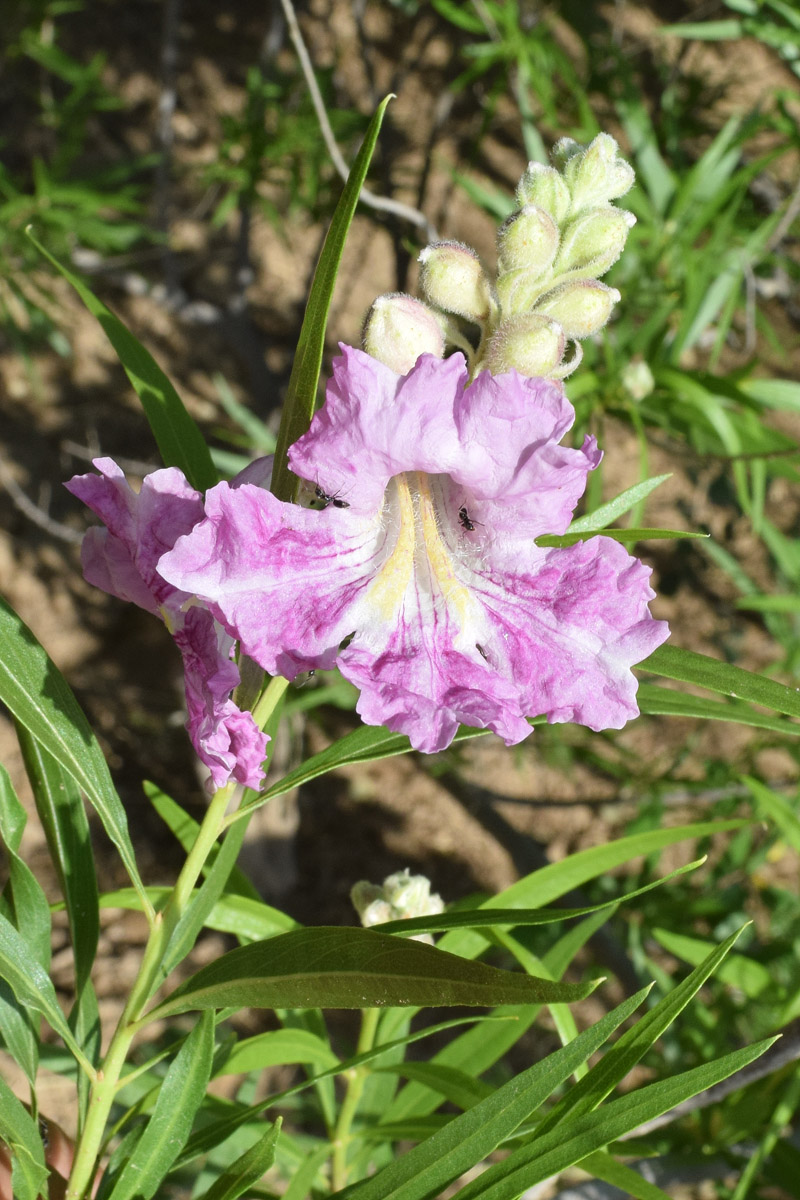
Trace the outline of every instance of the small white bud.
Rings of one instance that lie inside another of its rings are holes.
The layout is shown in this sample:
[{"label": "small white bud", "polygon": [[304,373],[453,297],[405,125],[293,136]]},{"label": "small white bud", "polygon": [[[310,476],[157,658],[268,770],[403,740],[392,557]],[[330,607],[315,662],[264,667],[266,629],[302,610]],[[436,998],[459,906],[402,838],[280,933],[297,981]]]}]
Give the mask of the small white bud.
[{"label": "small white bud", "polygon": [[535,205],[528,205],[511,215],[498,230],[498,259],[501,272],[517,269],[525,269],[531,278],[536,278],[550,267],[559,249],[559,231],[551,216],[542,208]]},{"label": "small white bud", "polygon": [[[413,875],[407,868],[386,878],[381,886],[364,881],[357,882],[351,890],[351,899],[364,927],[369,927],[390,921],[437,914],[444,911],[444,903],[439,895],[430,893],[430,881],[423,875]],[[412,939],[432,943],[432,937],[427,934],[421,934]]]},{"label": "small white bud", "polygon": [[544,296],[537,306],[537,311],[551,316],[561,324],[567,337],[577,339],[589,337],[597,333],[606,324],[614,304],[620,300],[619,290],[607,286],[596,280],[580,280],[566,283]]},{"label": "small white bud", "polygon": [[585,272],[597,276],[604,274],[621,255],[630,229],[635,223],[635,216],[628,211],[606,206],[585,211],[569,223],[564,233],[554,272],[555,276],[566,272]]},{"label": "small white bud", "polygon": [[472,322],[481,323],[488,318],[491,305],[491,285],[477,255],[471,248],[457,241],[432,243],[423,250],[418,258],[421,265],[420,285],[429,303]]},{"label": "small white bud", "polygon": [[655,381],[651,370],[647,362],[642,359],[635,359],[627,363],[622,372],[621,379],[623,387],[634,401],[640,401],[652,393],[655,387]]},{"label": "small white bud", "polygon": [[551,374],[561,361],[566,341],[564,330],[554,318],[536,313],[530,313],[513,316],[502,322],[489,341],[485,357],[485,365],[494,374],[501,374],[513,369],[528,377],[542,377]]},{"label": "small white bud", "polygon": [[558,227],[569,213],[571,198],[569,189],[557,170],[532,160],[528,166],[517,187],[516,196],[519,206],[535,205],[542,209],[551,217]]},{"label": "small white bud", "polygon": [[602,132],[586,147],[581,147],[565,161],[564,176],[572,196],[571,212],[578,213],[589,207],[596,207],[625,194],[635,182],[634,170],[619,154],[618,144],[612,136]]},{"label": "small white bud", "polygon": [[439,317],[423,302],[404,294],[388,294],[376,298],[367,316],[362,336],[362,344],[365,351],[401,375],[408,374],[421,354],[429,353],[442,358],[445,350],[445,334]]}]

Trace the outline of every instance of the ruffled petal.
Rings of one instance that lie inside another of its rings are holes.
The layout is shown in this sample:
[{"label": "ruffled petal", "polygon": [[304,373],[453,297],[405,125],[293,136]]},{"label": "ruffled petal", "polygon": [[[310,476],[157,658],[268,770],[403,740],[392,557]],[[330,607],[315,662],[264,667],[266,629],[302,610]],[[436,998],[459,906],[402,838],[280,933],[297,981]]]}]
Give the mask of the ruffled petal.
[{"label": "ruffled petal", "polygon": [[180,626],[173,633],[183,659],[188,717],[186,727],[198,757],[209,769],[214,789],[222,788],[231,778],[248,787],[258,788],[264,776],[263,765],[266,754],[267,737],[256,725],[252,715],[241,711],[229,697],[239,681],[239,670],[229,657],[234,643],[206,610],[196,606],[189,608]]},{"label": "ruffled petal", "polygon": [[180,606],[185,597],[175,598],[173,588],[158,573],[157,564],[164,552],[173,546],[178,537],[188,532],[203,516],[202,495],[190,486],[180,470],[173,468],[158,470],[146,476],[138,493],[131,488],[117,464],[109,458],[98,458],[92,463],[100,473],[73,477],[65,486],[100,518],[106,527],[106,531],[90,531],[83,553],[84,572],[88,581],[122,599],[129,600],[154,613],[163,605]]}]

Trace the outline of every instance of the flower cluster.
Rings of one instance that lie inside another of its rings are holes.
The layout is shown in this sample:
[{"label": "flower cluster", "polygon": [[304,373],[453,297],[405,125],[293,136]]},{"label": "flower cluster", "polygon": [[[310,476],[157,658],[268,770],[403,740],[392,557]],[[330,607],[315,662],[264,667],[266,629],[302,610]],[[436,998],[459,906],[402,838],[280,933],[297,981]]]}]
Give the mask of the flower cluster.
[{"label": "flower cluster", "polygon": [[[598,281],[620,256],[635,218],[611,202],[627,192],[635,181],[632,167],[619,156],[616,140],[603,132],[586,148],[564,138],[554,148],[554,159],[562,170],[531,162],[517,187],[517,208],[498,230],[498,269],[494,285],[474,250],[456,241],[442,241],[427,246],[420,255],[420,283],[426,302],[402,294],[381,296],[371,308],[364,329],[363,348],[401,374],[409,370],[423,351],[442,357],[450,345],[463,349],[470,359],[473,375],[486,368],[496,374],[515,369],[524,375],[563,378],[575,369],[581,358],[580,340],[596,334],[605,324],[620,293]],[[480,342],[474,353],[461,326],[464,321],[480,330]],[[568,341],[575,343],[571,359],[563,361]]]},{"label": "flower cluster", "polygon": [[[603,729],[620,727],[638,712],[633,667],[665,640],[669,630],[650,615],[649,570],[611,538],[600,536],[557,548],[538,546],[537,537],[564,533],[600,452],[591,436],[577,450],[559,444],[575,418],[561,382],[565,341],[587,336],[602,327],[618,294],[596,280],[620,254],[631,220],[610,202],[629,188],[633,177],[612,139],[602,134],[587,148],[559,143],[563,172],[532,163],[518,187],[519,208],[499,231],[499,275],[493,287],[473,252],[455,243],[439,243],[423,252],[422,284],[428,304],[404,295],[377,300],[366,325],[366,352],[344,346],[328,385],[326,403],[288,454],[307,504],[283,502],[267,490],[260,465],[200,496],[176,469],[154,472],[136,495],[111,460],[96,460],[100,476],[78,476],[67,486],[101,517],[108,529],[90,531],[83,547],[87,579],[163,617],[184,657],[189,734],[216,787],[231,778],[255,787],[261,778],[266,738],[231,699],[239,677],[232,655],[235,645],[273,676],[337,667],[361,691],[357,708],[364,722],[404,733],[418,751],[435,752],[449,746],[460,724],[492,730],[511,745],[528,736],[533,715]],[[480,327],[480,344],[474,349],[455,326],[458,317]],[[463,345],[464,353],[445,356],[448,345]]]}]

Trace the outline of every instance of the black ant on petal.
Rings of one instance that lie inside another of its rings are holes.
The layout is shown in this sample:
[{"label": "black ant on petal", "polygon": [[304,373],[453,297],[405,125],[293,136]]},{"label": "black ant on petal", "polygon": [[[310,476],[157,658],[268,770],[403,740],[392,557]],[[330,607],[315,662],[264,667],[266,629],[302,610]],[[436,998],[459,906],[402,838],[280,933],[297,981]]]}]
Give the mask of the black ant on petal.
[{"label": "black ant on petal", "polygon": [[466,531],[471,532],[475,531],[476,525],[469,516],[466,505],[463,505],[458,512],[459,521],[461,525]]},{"label": "black ant on petal", "polygon": [[341,509],[345,509],[350,507],[349,503],[338,496],[338,494],[328,494],[317,484],[315,487],[315,496],[322,504],[322,508],[328,507],[326,506],[332,503],[335,508]]}]

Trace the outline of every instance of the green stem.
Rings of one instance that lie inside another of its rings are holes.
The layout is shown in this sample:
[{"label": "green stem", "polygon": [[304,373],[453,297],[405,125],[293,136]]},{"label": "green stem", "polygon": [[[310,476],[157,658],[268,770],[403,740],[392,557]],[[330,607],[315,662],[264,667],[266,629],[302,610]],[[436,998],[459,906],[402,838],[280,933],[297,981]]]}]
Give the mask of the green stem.
[{"label": "green stem", "polygon": [[[225,826],[226,811],[231,804],[238,808],[246,791],[240,784],[230,783],[213,794],[195,840],[164,909],[155,914],[136,980],[112,1038],[104,1061],[92,1086],[85,1125],[77,1146],[65,1200],[82,1200],[91,1187],[108,1118],[131,1043],[141,1027],[145,1007],[161,981],[161,966],[173,932],[191,901],[193,891],[209,855]],[[273,717],[288,684],[284,678],[271,679],[254,708],[254,718],[263,729]]]},{"label": "green stem", "polygon": [[[341,1108],[335,1131],[332,1158],[332,1189],[335,1193],[346,1186],[348,1172],[347,1155],[350,1141],[352,1124],[358,1108],[369,1073],[369,1068],[367,1064],[353,1068],[347,1072],[347,1089]],[[362,1010],[362,1021],[361,1030],[356,1051],[357,1055],[364,1054],[374,1046],[380,1010],[374,1008]]]}]

